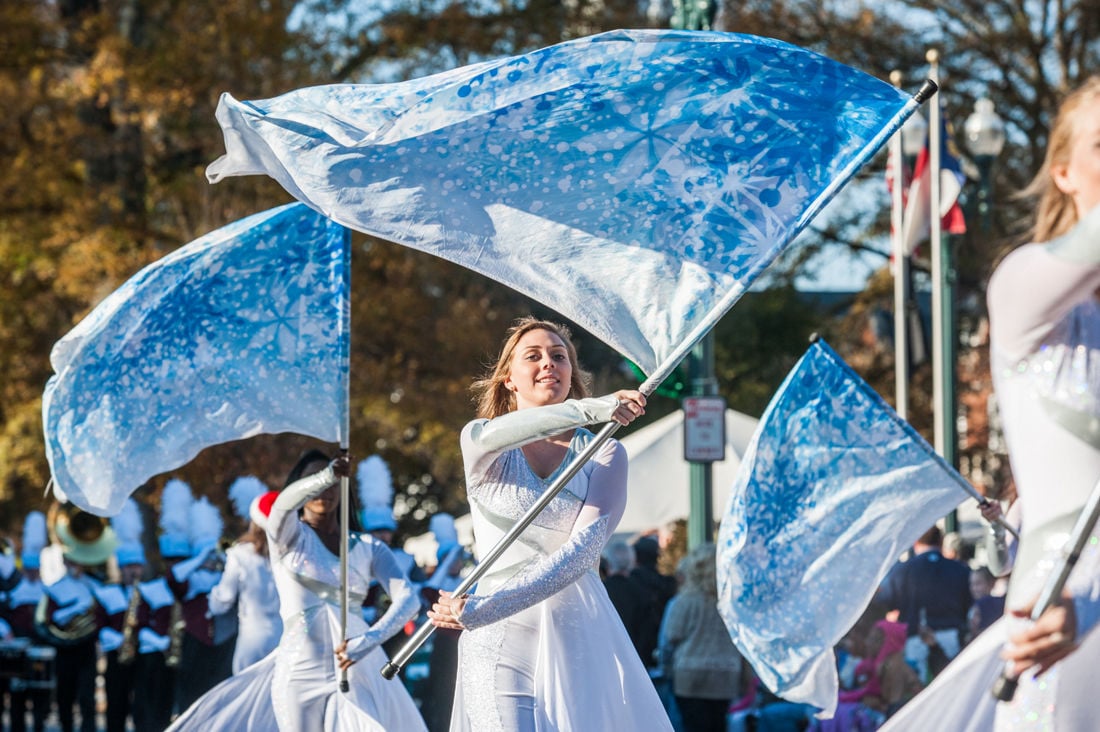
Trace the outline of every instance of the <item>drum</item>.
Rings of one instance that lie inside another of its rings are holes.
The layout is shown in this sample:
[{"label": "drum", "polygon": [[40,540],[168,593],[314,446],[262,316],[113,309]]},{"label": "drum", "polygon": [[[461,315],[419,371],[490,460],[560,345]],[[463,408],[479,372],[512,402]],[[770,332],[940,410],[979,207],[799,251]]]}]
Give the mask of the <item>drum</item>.
[{"label": "drum", "polygon": [[24,677],[27,689],[53,689],[56,684],[56,649],[49,646],[31,646],[26,650],[27,666],[27,671]]},{"label": "drum", "polygon": [[0,678],[22,678],[26,675],[28,662],[26,653],[30,645],[30,640],[26,638],[17,638],[13,639],[0,641]]}]

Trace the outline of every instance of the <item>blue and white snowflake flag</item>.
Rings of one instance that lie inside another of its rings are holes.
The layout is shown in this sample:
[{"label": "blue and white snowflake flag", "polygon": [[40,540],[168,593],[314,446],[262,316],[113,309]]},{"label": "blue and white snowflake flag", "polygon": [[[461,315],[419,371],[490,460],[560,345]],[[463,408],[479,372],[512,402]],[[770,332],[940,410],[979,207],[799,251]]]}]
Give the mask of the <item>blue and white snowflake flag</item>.
[{"label": "blue and white snowflake flag", "polygon": [[276,178],[293,196],[349,227],[440,256],[495,279],[555,309],[631,359],[658,384],[776,256],[917,107],[917,101],[887,83],[815,53],[772,39],[715,32],[639,30],[611,32],[405,82],[380,85],[334,85],[301,89],[273,99],[242,102],[225,93],[216,110],[228,153],[208,167],[209,180],[261,173]]},{"label": "blue and white snowflake flag", "polygon": [[752,665],[764,685],[787,700],[812,704],[831,716],[837,704],[838,682],[833,648],[861,615],[887,571],[924,531],[968,496],[965,481],[824,342],[816,341],[790,373],[764,413],[740,467],[719,532],[717,554],[719,589],[719,610],[736,646]]},{"label": "blue and white snowflake flag", "polygon": [[48,458],[57,491],[86,511],[107,516],[119,512],[128,496],[149,478],[185,464],[206,447],[263,433],[294,432],[346,445],[349,321],[347,230],[298,202],[250,216],[199,238],[138,272],[55,344],[50,357],[55,372],[43,395],[43,417]]}]

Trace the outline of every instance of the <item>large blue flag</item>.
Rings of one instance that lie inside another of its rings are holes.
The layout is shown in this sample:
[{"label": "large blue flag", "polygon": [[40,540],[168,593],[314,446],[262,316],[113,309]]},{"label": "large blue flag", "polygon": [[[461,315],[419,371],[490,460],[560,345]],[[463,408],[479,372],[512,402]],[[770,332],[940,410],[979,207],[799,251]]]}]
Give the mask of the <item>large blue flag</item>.
[{"label": "large blue flag", "polygon": [[789,374],[761,418],[756,433],[742,461],[718,535],[719,610],[736,646],[753,666],[764,685],[787,700],[812,704],[830,714],[836,709],[838,687],[834,647],[864,611],[883,577],[904,550],[938,519],[957,506],[973,489],[823,341],[816,341]]},{"label": "large blue flag", "polygon": [[349,227],[443,257],[499,281],[555,309],[629,357],[658,384],[779,253],[916,108],[917,101],[887,83],[809,51],[772,39],[716,32],[637,30],[610,32],[406,82],[380,85],[334,85],[301,89],[273,99],[243,102],[224,94],[216,111],[228,152],[207,169],[211,182],[235,175],[268,174],[295,197]]},{"label": "large blue flag", "polygon": [[141,270],[107,298],[54,346],[50,357],[55,372],[42,397],[47,455],[57,491],[83,509],[101,515],[115,515],[133,491],[151,477],[186,464],[205,447],[262,433],[295,432],[346,445],[349,338],[348,255],[347,230],[301,204],[295,203],[250,216],[200,238]]}]

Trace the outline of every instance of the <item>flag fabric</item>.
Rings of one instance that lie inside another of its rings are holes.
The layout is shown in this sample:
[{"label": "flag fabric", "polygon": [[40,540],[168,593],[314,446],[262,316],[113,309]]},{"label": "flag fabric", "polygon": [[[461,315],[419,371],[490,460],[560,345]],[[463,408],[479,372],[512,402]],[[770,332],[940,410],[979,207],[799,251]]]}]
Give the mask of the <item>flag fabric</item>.
[{"label": "flag fabric", "polygon": [[51,361],[54,371],[42,398],[47,455],[57,493],[87,511],[106,516],[116,514],[133,491],[151,477],[186,464],[205,447],[262,433],[295,432],[346,445],[348,361],[349,354],[348,231],[298,202],[247,217],[202,237],[144,268],[109,296],[52,348]]},{"label": "flag fabric", "polygon": [[[911,255],[920,243],[929,238],[931,226],[931,191],[930,138],[926,137],[924,145],[915,162],[908,188],[904,190],[905,208],[903,228],[903,242],[906,254]],[[942,231],[946,233],[961,234],[966,232],[965,216],[957,200],[966,180],[946,117],[940,113],[940,200],[939,207]]]},{"label": "flag fabric", "polygon": [[968,497],[958,474],[823,341],[816,341],[789,374],[764,413],[739,469],[720,528],[717,551],[719,610],[736,646],[752,665],[764,686],[787,700],[814,705],[830,717],[836,707],[838,687],[834,647],[857,620],[892,564],[928,527]]},{"label": "flag fabric", "polygon": [[775,257],[917,107],[913,98],[887,83],[815,53],[771,39],[720,32],[635,30],[610,32],[406,82],[378,85],[334,85],[301,89],[273,99],[243,102],[224,94],[216,111],[228,152],[208,167],[209,180],[261,173],[274,177],[295,197],[349,227],[442,257],[503,283],[551,307],[606,342],[654,378],[657,365],[679,362],[674,350],[701,337]]}]

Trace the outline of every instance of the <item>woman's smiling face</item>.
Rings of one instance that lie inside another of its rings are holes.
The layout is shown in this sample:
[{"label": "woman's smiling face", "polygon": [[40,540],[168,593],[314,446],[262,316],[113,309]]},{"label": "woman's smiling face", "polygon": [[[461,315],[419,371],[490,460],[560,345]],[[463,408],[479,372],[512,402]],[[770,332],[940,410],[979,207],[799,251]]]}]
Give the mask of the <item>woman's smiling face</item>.
[{"label": "woman's smiling face", "polygon": [[559,403],[567,399],[570,389],[573,369],[566,344],[556,333],[542,329],[533,329],[522,336],[517,343],[512,356],[509,375],[504,383],[515,395],[517,409]]}]

